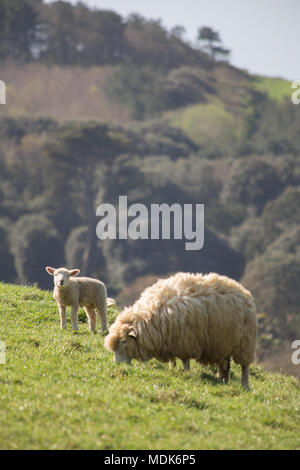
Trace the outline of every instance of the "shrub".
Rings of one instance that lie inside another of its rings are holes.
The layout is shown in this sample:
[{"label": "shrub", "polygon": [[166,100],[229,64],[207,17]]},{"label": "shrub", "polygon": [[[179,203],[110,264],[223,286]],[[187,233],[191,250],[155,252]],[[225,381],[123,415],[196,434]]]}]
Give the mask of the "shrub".
[{"label": "shrub", "polygon": [[262,215],[262,220],[264,232],[264,244],[265,248],[287,229],[300,224],[300,215],[299,211],[300,201],[300,187],[288,187],[277,199],[268,203]]},{"label": "shrub", "polygon": [[283,254],[278,254],[272,256],[265,254],[257,258],[252,262],[248,264],[242,280],[243,285],[252,291],[257,305],[258,312],[265,312],[267,319],[266,324],[270,326],[274,337],[285,339],[291,335],[291,329],[300,315],[300,292],[299,288],[300,270],[300,260],[296,256]]},{"label": "shrub", "polygon": [[164,109],[170,109],[188,105],[189,104],[205,101],[206,94],[215,92],[214,86],[209,83],[208,78],[206,80],[199,76],[199,69],[188,67],[181,67],[178,69],[171,70],[167,76],[160,79],[158,94]]},{"label": "shrub", "polygon": [[239,226],[232,229],[230,236],[230,240],[233,246],[237,251],[242,253],[247,260],[251,260],[263,252],[264,239],[261,219],[258,217],[249,217]]},{"label": "shrub", "polygon": [[265,204],[279,195],[283,187],[283,185],[273,165],[260,158],[248,157],[248,160],[242,159],[234,163],[231,173],[224,189],[224,198],[226,202],[238,202],[253,207],[256,212],[260,214]]}]

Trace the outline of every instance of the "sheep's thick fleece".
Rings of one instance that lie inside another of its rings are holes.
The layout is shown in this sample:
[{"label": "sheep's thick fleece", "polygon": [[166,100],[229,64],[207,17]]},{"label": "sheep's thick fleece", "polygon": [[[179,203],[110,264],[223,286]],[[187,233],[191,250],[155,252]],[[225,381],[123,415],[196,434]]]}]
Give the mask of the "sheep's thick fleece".
[{"label": "sheep's thick fleece", "polygon": [[[205,364],[223,364],[232,357],[235,362],[246,367],[255,360],[257,324],[255,303],[251,293],[235,280],[215,273],[205,274],[178,273],[168,278],[159,280],[145,290],[137,301],[131,306],[123,310],[109,330],[109,334],[105,340],[105,348],[115,352],[115,357],[145,360],[155,358],[164,362],[172,360],[177,357],[184,361],[194,359]],[[244,380],[246,387],[248,370],[246,370]]]}]

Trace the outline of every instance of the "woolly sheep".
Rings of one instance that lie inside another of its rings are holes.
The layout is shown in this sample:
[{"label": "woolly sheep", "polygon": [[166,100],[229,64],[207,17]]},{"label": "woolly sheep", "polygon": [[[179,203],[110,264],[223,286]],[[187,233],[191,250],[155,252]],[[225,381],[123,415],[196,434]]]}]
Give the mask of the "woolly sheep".
[{"label": "woolly sheep", "polygon": [[153,357],[163,362],[169,361],[174,364],[176,357],[182,360],[187,369],[189,365],[189,359],[194,359],[202,364],[219,365],[219,376],[227,383],[229,379],[230,358],[242,366],[242,385],[248,389],[249,365],[255,360],[257,326],[255,302],[251,294],[240,284],[232,279],[215,273],[205,274],[178,273],[166,279],[161,279],[146,289],[135,303],[121,312],[109,330],[109,334],[105,339],[105,347],[115,354],[115,361],[130,363],[133,358],[146,361]]},{"label": "woolly sheep", "polygon": [[96,332],[97,317],[95,310],[96,309],[101,321],[101,329],[104,333],[107,329],[107,316],[106,307],[115,303],[113,299],[107,298],[106,288],[103,282],[96,279],[85,277],[76,277],[81,270],[77,269],[69,270],[65,268],[59,268],[45,267],[46,271],[54,277],[54,285],[53,296],[57,303],[60,316],[60,324],[61,328],[66,328],[66,307],[71,305],[71,321],[73,330],[78,330],[78,310],[79,306],[83,306],[88,317],[90,331]]}]

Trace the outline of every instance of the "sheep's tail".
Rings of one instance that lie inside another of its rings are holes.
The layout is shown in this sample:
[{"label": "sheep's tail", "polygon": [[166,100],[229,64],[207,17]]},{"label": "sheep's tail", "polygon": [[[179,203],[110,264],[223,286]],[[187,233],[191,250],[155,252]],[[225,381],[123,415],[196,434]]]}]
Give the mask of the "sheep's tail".
[{"label": "sheep's tail", "polygon": [[112,305],[115,305],[116,304],[115,300],[111,298],[107,298],[106,303],[108,307]]}]

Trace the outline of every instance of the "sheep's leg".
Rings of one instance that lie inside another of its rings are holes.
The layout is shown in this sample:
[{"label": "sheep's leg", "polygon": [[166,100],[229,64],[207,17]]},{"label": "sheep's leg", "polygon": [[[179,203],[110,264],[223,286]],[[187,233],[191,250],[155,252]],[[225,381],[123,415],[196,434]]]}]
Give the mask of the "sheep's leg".
[{"label": "sheep's leg", "polygon": [[66,307],[61,305],[58,305],[60,317],[60,326],[62,329],[66,329]]},{"label": "sheep's leg", "polygon": [[242,387],[243,385],[244,389],[249,390],[249,366],[242,366],[242,378],[241,383],[242,381]]},{"label": "sheep's leg", "polygon": [[98,303],[96,309],[100,318],[101,325],[101,329],[102,333],[106,332],[108,328],[107,323],[107,314],[106,303],[106,299],[104,299],[104,303],[103,301],[100,306]]},{"label": "sheep's leg", "polygon": [[227,361],[227,365],[224,372],[224,379],[225,383],[229,383],[230,377],[230,358],[228,358]]},{"label": "sheep's leg", "polygon": [[[189,360],[182,360],[183,366],[183,370],[186,371],[190,370],[190,364]],[[169,367],[172,369],[176,367],[176,359],[173,359],[169,361]]]},{"label": "sheep's leg", "polygon": [[219,367],[217,375],[220,379],[226,383],[229,383],[230,375],[230,358],[226,358],[220,365],[219,363]]},{"label": "sheep's leg", "polygon": [[86,314],[88,318],[90,332],[96,332],[96,325],[97,319],[95,310],[91,307],[84,307]]},{"label": "sheep's leg", "polygon": [[76,331],[78,330],[78,305],[74,305],[72,306],[71,307],[71,313],[70,311],[71,319],[72,329]]}]

